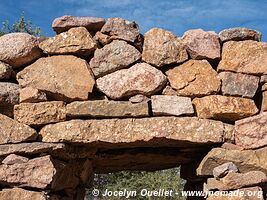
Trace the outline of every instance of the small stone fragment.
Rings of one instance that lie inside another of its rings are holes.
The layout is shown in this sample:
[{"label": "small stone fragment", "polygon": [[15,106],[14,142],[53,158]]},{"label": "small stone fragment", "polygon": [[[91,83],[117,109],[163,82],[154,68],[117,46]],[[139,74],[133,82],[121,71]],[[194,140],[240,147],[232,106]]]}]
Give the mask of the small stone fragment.
[{"label": "small stone fragment", "polygon": [[7,156],[2,162],[2,164],[11,165],[18,163],[20,164],[23,163],[28,162],[29,159],[25,157],[20,156],[15,154],[11,154]]},{"label": "small stone fragment", "polygon": [[39,90],[35,88],[27,87],[25,88],[20,89],[20,94],[19,99],[20,97],[20,103],[36,103],[44,101],[47,101],[47,98],[46,93]]},{"label": "small stone fragment", "polygon": [[226,42],[231,40],[235,41],[250,40],[261,41],[261,36],[263,35],[259,32],[258,31],[246,28],[242,28],[239,27],[235,28],[226,29],[220,32],[219,35],[220,39],[222,42]]},{"label": "small stone fragment", "polygon": [[162,95],[177,95],[177,93],[174,89],[173,90],[171,86],[167,85],[164,89],[163,88]]},{"label": "small stone fragment", "polygon": [[102,33],[98,31],[98,33],[97,31],[94,37],[94,39],[104,46],[108,44],[112,41],[110,37],[109,36]]},{"label": "small stone fragment", "polygon": [[262,94],[263,98],[262,96],[262,100],[261,111],[263,112],[267,111],[267,91],[264,91]]},{"label": "small stone fragment", "polygon": [[228,162],[223,164],[219,166],[218,166],[213,169],[213,175],[216,179],[221,178],[225,176],[230,172],[236,172],[237,174],[238,170],[238,169],[235,164],[231,162]]},{"label": "small stone fragment", "polygon": [[147,102],[151,100],[147,97],[143,95],[139,95],[141,94],[137,95],[136,95],[129,98],[129,101],[132,103],[136,103]]},{"label": "small stone fragment", "polygon": [[11,66],[5,63],[0,61],[0,80],[6,80],[10,79],[10,78],[12,74],[13,73],[14,73]]}]

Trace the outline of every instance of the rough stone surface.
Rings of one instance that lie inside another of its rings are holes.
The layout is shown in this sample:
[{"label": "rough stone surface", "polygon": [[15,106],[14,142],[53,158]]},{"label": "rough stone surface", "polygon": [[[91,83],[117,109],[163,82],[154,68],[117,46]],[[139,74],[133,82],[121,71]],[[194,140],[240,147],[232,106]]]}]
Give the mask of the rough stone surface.
[{"label": "rough stone surface", "polygon": [[263,35],[259,32],[258,31],[246,28],[242,28],[239,27],[235,28],[226,29],[220,32],[219,35],[220,39],[222,42],[226,42],[231,40],[235,41],[250,40],[261,41],[261,36]]},{"label": "rough stone surface", "polygon": [[217,95],[210,95],[212,96],[208,96],[200,98],[196,98],[192,101],[195,106],[198,117],[203,118],[209,118],[230,122],[234,122],[241,119],[255,115],[258,111],[258,109],[255,104],[253,100],[237,97],[229,97]]},{"label": "rough stone surface", "polygon": [[13,188],[11,189],[2,189],[0,192],[0,199],[3,200],[47,200],[49,199],[45,192],[41,192],[31,191],[19,188]]},{"label": "rough stone surface", "polygon": [[267,75],[263,75],[262,77],[261,75],[260,83],[265,84],[263,83],[267,83]]},{"label": "rough stone surface", "polygon": [[87,30],[86,28],[82,27],[78,27],[76,28],[72,28],[69,30],[46,40],[45,40],[39,44],[39,46],[42,50],[50,55],[59,54],[72,54],[78,56],[84,57],[88,56],[93,53],[96,48],[97,48],[97,44],[96,42]]},{"label": "rough stone surface", "polygon": [[258,75],[267,74],[267,43],[248,40],[246,41],[232,41],[226,42],[223,46],[222,55],[222,59],[219,64],[217,70],[220,71],[227,71],[238,72],[247,74]]},{"label": "rough stone surface", "polygon": [[31,63],[42,56],[42,52],[38,47],[39,42],[37,38],[26,33],[10,33],[0,37],[0,61],[2,61],[10,65],[14,68],[17,68],[22,67]]},{"label": "rough stone surface", "polygon": [[13,109],[14,105],[19,103],[19,85],[13,83],[1,82],[0,83],[0,113],[4,114],[11,117],[13,116]]},{"label": "rough stone surface", "polygon": [[205,157],[201,162],[197,170],[197,174],[201,176],[209,176],[213,174],[213,169],[218,166],[225,163],[226,162],[233,162],[238,168],[241,173],[245,173],[251,171],[261,171],[267,174],[267,156],[266,158],[267,151],[267,147],[256,150],[229,150],[221,148],[213,148]]},{"label": "rough stone surface", "polygon": [[12,67],[9,65],[5,63],[0,61],[0,80],[6,80],[10,78],[13,72]]},{"label": "rough stone surface", "polygon": [[262,91],[267,91],[267,83],[265,83],[262,87]]},{"label": "rough stone surface", "polygon": [[13,154],[11,154],[7,156],[2,162],[2,164],[11,165],[15,164],[16,163],[24,163],[28,162],[29,159],[28,158]]},{"label": "rough stone surface", "polygon": [[32,141],[36,139],[37,138],[37,134],[35,130],[26,125],[20,123],[4,115],[0,114],[0,144],[15,143],[23,142],[28,141]]},{"label": "rough stone surface", "polygon": [[[227,142],[223,143],[223,145],[221,147],[225,149],[232,150],[243,150],[243,148],[235,144]],[[231,142],[234,142],[234,138],[233,141]]]},{"label": "rough stone surface", "polygon": [[222,91],[223,95],[230,96],[235,96],[251,98],[254,97],[259,85],[259,82],[260,78],[256,76],[249,75],[238,73],[226,72],[222,72],[218,74],[220,75],[219,76],[222,81]]},{"label": "rough stone surface", "polygon": [[174,34],[168,31],[158,28],[154,28],[145,33],[144,38],[144,43],[142,55],[142,60],[148,63],[156,66],[159,67],[169,64],[176,63],[180,63],[185,61],[188,59],[188,55],[185,46],[181,40],[177,38]]},{"label": "rough stone surface", "polygon": [[263,112],[266,111],[267,113],[267,91],[264,91],[262,94],[263,98],[262,99],[261,111]]},{"label": "rough stone surface", "polygon": [[128,101],[114,101],[101,100],[97,100],[93,101],[73,102],[69,104],[66,106],[67,116],[72,117],[142,117],[149,116],[149,111],[148,104],[147,102],[139,103],[134,104]]},{"label": "rough stone surface", "polygon": [[143,95],[139,95],[141,94],[133,96],[130,98],[129,97],[129,101],[132,103],[136,103],[147,102],[151,100],[147,97]]},{"label": "rough stone surface", "polygon": [[199,60],[189,60],[183,64],[176,67],[167,71],[166,74],[172,88],[176,90],[177,94],[183,96],[195,97],[199,97],[212,94],[216,94],[220,89],[220,81],[215,70],[213,70],[211,65],[205,60],[197,61]]},{"label": "rough stone surface", "polygon": [[188,52],[191,58],[194,59],[202,59],[213,60],[217,60],[221,57],[220,52],[220,45],[219,38],[215,33],[211,32],[206,32],[201,29],[196,29],[194,30],[190,30],[185,32],[182,38],[187,47]]},{"label": "rough stone surface", "polygon": [[213,175],[217,180],[217,178],[221,178],[225,176],[230,172],[238,172],[238,169],[235,164],[231,162],[226,162],[228,163],[225,163],[219,166],[214,168],[213,171]]},{"label": "rough stone surface", "polygon": [[102,33],[109,36],[110,40],[114,40],[119,39],[134,43],[135,42],[138,40],[139,34],[139,27],[134,21],[130,21],[120,18],[108,18],[104,26],[102,27],[101,32]]},{"label": "rough stone surface", "polygon": [[168,85],[163,89],[162,94],[163,95],[173,95],[171,96],[176,95],[177,95],[176,91],[170,86]]},{"label": "rough stone surface", "polygon": [[95,51],[94,56],[90,61],[90,67],[96,77],[100,77],[116,71],[124,68],[141,59],[141,53],[134,47],[128,44],[125,41],[115,40],[113,42],[107,45],[102,48]]},{"label": "rough stone surface", "polygon": [[46,93],[39,90],[35,88],[27,87],[25,88],[21,88],[19,94],[20,92],[19,99],[20,103],[36,103],[44,101],[47,101],[47,98]]},{"label": "rough stone surface", "polygon": [[133,96],[139,94],[147,95],[151,95],[157,92],[162,89],[165,85],[167,81],[165,75],[160,71],[146,63],[138,63],[128,69],[123,69],[107,75],[96,80],[96,84],[98,89],[106,95],[112,99],[119,99]]},{"label": "rough stone surface", "polygon": [[235,143],[240,146],[246,149],[257,148],[267,145],[267,112],[264,112],[260,114],[255,116],[240,120],[235,122],[234,134],[235,138]]},{"label": "rough stone surface", "polygon": [[70,55],[62,56],[54,56],[40,59],[17,74],[17,79],[21,87],[32,87],[48,92],[49,96],[57,100],[84,100],[88,99],[88,93],[92,92],[95,82],[92,74],[86,61],[76,57]]},{"label": "rough stone surface", "polygon": [[257,185],[261,185],[263,183],[267,181],[267,177],[266,177],[265,173],[264,173],[260,171],[249,171],[251,172],[243,173],[244,174],[240,173],[230,172],[224,177],[219,180],[217,180],[214,178],[209,178],[207,181],[207,189],[210,190],[230,190],[239,189],[245,187]]},{"label": "rough stone surface", "polygon": [[112,40],[109,36],[102,33],[98,31],[98,33],[97,31],[94,37],[94,39],[104,46],[110,43]]},{"label": "rough stone surface", "polygon": [[184,115],[190,115],[194,114],[194,111],[192,103],[190,98],[188,97],[173,96],[163,95],[153,95],[155,96],[151,96],[152,107],[152,111],[153,115],[173,115],[177,116]]},{"label": "rough stone surface", "polygon": [[[153,141],[160,137],[160,143],[156,142],[157,146],[160,145],[164,146],[164,139],[171,140],[175,143],[194,143],[198,144],[215,143],[220,143],[224,141],[224,136],[228,134],[227,132],[232,132],[231,128],[228,129],[222,122],[203,119],[184,117],[186,118],[166,117],[154,117],[156,118],[126,119],[112,119],[90,120],[73,120],[65,122],[61,122],[53,125],[48,125],[41,129],[40,133],[42,137],[42,142],[59,142],[63,141],[68,142],[78,142],[89,143],[100,142],[109,143],[112,145],[127,145],[128,148],[131,144],[133,145],[142,146],[141,140],[145,145],[153,145]],[[169,140],[168,145],[172,144]]]},{"label": "rough stone surface", "polygon": [[30,103],[22,103],[18,105],[15,106],[14,111],[14,118],[18,121],[24,124],[35,126],[46,125],[44,124],[54,123],[58,122],[63,121],[66,119],[66,114],[65,103],[61,101],[48,101],[50,102]]},{"label": "rough stone surface", "polygon": [[60,17],[55,19],[53,22],[52,27],[57,34],[67,31],[72,28],[75,27],[84,27],[89,31],[96,31],[100,30],[105,23],[105,19],[101,18],[93,17],[78,17],[65,15],[65,16]]}]

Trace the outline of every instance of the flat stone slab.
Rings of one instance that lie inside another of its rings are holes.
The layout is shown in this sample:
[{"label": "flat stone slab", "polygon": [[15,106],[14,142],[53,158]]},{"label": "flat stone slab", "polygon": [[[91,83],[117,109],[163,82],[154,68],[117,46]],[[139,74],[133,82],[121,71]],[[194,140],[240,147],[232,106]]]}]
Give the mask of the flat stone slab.
[{"label": "flat stone slab", "polygon": [[128,147],[135,146],[139,147],[152,146],[160,147],[161,146],[178,145],[186,146],[192,144],[207,144],[222,143],[226,137],[231,137],[232,129],[232,125],[225,124],[219,121],[186,117],[182,118],[172,117],[156,117],[152,118],[146,118],[112,119],[90,120],[74,120],[48,125],[41,129],[40,133],[43,142],[57,142],[80,143],[100,145],[102,148],[105,144],[113,147],[124,146]]},{"label": "flat stone slab", "polygon": [[223,42],[226,42],[231,40],[235,41],[250,40],[261,41],[261,36],[263,35],[259,32],[258,31],[246,28],[236,27],[238,28],[234,28],[226,29],[224,30],[219,33],[220,40]]},{"label": "flat stone slab", "polygon": [[2,189],[0,192],[0,200],[11,200],[15,199],[26,200],[47,200],[49,198],[48,195],[47,196],[45,192],[39,192],[27,190],[19,188],[12,188],[8,189]]}]

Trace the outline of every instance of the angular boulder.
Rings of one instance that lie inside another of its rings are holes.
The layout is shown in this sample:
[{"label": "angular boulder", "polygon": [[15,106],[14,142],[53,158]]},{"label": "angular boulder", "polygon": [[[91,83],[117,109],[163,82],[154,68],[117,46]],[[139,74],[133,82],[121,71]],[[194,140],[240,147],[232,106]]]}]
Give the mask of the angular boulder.
[{"label": "angular boulder", "polygon": [[167,71],[166,74],[171,86],[177,93],[177,95],[184,96],[195,97],[199,97],[217,93],[220,89],[220,81],[215,70],[213,70],[211,65],[205,60],[190,60],[180,65]]},{"label": "angular boulder", "polygon": [[242,97],[253,98],[258,88],[260,78],[256,76],[249,75],[238,73],[226,72],[223,72],[219,73],[219,76],[222,81],[222,91],[223,95],[230,96],[237,96]]},{"label": "angular boulder", "polygon": [[267,74],[267,43],[249,40],[245,41],[232,41],[226,42],[223,46],[222,55],[222,59],[219,64],[217,69],[219,72],[222,71],[229,71],[242,73],[256,75],[260,75]]},{"label": "angular boulder", "polygon": [[194,109],[190,98],[188,97],[173,96],[165,95],[152,95],[151,98],[152,111],[153,115],[157,116],[164,115],[173,115],[177,116],[184,115],[190,115],[194,114]]},{"label": "angular boulder", "polygon": [[33,36],[26,33],[10,33],[4,35],[0,37],[0,61],[2,61],[10,65],[14,68],[19,68],[27,65],[33,62],[42,56],[42,52],[39,48],[38,46],[39,42],[37,38]]},{"label": "angular boulder", "polygon": [[162,72],[148,64],[144,63],[138,63],[128,69],[123,69],[107,75],[97,79],[96,82],[97,88],[106,95],[112,99],[120,99],[130,97],[138,94],[142,94],[148,96],[153,94],[157,92],[163,88],[166,84],[167,80],[165,76]]},{"label": "angular boulder", "polygon": [[58,34],[69,30],[70,29],[74,27],[84,27],[89,31],[96,31],[100,30],[105,23],[105,19],[101,18],[93,17],[78,17],[66,15],[60,17],[55,19],[52,24],[52,27],[54,31]]},{"label": "angular boulder", "polygon": [[0,192],[0,200],[13,200],[17,199],[22,200],[45,200],[49,199],[49,196],[44,192],[40,192],[27,190],[19,188],[11,188],[7,189],[2,189]]},{"label": "angular boulder", "polygon": [[211,176],[213,173],[213,169],[218,166],[223,164],[226,162],[233,162],[237,167],[241,173],[245,173],[251,171],[261,171],[267,174],[267,147],[265,147],[260,149],[254,150],[230,150],[222,148],[213,148],[204,158],[201,162],[197,170],[197,174],[200,176]]},{"label": "angular boulder", "polygon": [[35,88],[28,87],[20,89],[20,93],[19,98],[20,103],[36,103],[44,101],[47,101],[47,98],[46,93],[39,90]]},{"label": "angular boulder", "polygon": [[255,116],[240,120],[235,122],[234,135],[235,139],[235,143],[245,149],[250,149],[262,147],[267,145],[267,112],[264,112],[260,114]]},{"label": "angular boulder", "polygon": [[78,27],[76,28],[72,28],[69,30],[46,40],[45,40],[39,44],[39,47],[45,52],[50,55],[61,54],[70,54],[82,57],[86,57],[90,55],[94,52],[97,47],[97,43],[96,42],[92,37],[90,33],[88,32],[86,28],[82,27]]},{"label": "angular boulder", "polygon": [[231,40],[235,41],[250,40],[261,41],[261,36],[263,35],[259,32],[258,31],[246,28],[242,28],[238,27],[237,28],[233,28],[227,29],[224,30],[219,33],[219,37],[222,42],[226,42]]},{"label": "angular boulder", "polygon": [[94,101],[73,102],[69,104],[68,104],[66,108],[67,116],[76,118],[83,117],[101,117],[105,118],[110,117],[142,117],[149,116],[149,112],[148,103],[146,102],[138,103],[134,104],[128,101],[114,101],[100,100],[96,100]]},{"label": "angular boulder", "polygon": [[30,103],[22,103],[18,105],[15,106],[14,111],[14,116],[15,120],[24,124],[30,125],[33,126],[37,126],[64,121],[66,118],[66,114],[65,103],[61,101],[48,101],[50,102]]},{"label": "angular boulder", "polygon": [[[203,144],[222,143],[226,135],[230,135],[232,131],[232,126],[218,121],[186,117],[182,118],[170,117],[155,117],[153,118],[143,118],[139,119],[137,118],[123,119],[77,120],[73,120],[65,122],[61,122],[56,124],[48,125],[41,129],[40,133],[43,142],[72,142],[92,144],[92,146],[99,145],[102,147],[107,145],[111,147],[122,146],[134,146],[138,147],[147,146],[168,146],[175,145],[176,147],[180,145]],[[160,138],[160,142],[156,141]]]},{"label": "angular boulder", "polygon": [[67,101],[74,100],[88,100],[88,93],[92,92],[95,82],[93,75],[86,61],[71,55],[59,56],[54,56],[40,59],[17,74],[17,79],[21,87],[32,87],[47,92],[50,97],[56,100],[63,100]]},{"label": "angular boulder", "polygon": [[14,116],[13,115],[13,111],[14,105],[18,104],[19,102],[19,85],[17,84],[5,82],[0,82],[0,113],[4,114],[10,117]]},{"label": "angular boulder", "polygon": [[94,56],[90,61],[90,67],[97,78],[127,67],[133,63],[141,59],[141,53],[134,47],[128,44],[126,43],[128,42],[118,40],[114,40],[114,41],[100,49],[97,49],[94,54]]},{"label": "angular boulder", "polygon": [[206,32],[201,29],[193,29],[195,30],[190,30],[185,32],[182,38],[183,41],[187,47],[188,52],[191,58],[199,60],[204,59],[211,60],[211,61],[220,59],[221,55],[221,48],[219,40],[219,37],[215,34],[217,33],[210,32]]},{"label": "angular boulder", "polygon": [[177,38],[174,34],[169,31],[164,30],[159,28],[154,28],[145,33],[144,38],[144,42],[142,56],[142,60],[148,63],[157,67],[162,67],[162,66],[174,63],[180,63],[186,61],[188,58],[187,52],[185,46],[181,40]]},{"label": "angular boulder", "polygon": [[258,109],[255,104],[253,100],[244,98],[236,97],[231,97],[216,95],[210,95],[212,96],[208,96],[200,98],[196,98],[192,101],[195,106],[195,107],[198,117],[203,118],[208,118],[229,122],[234,122],[241,119],[252,116],[258,113]]},{"label": "angular boulder", "polygon": [[37,134],[35,130],[26,125],[20,123],[4,115],[0,114],[0,144],[17,143],[21,142],[32,141],[36,139],[37,138]]},{"label": "angular boulder", "polygon": [[14,73],[11,66],[5,63],[0,61],[0,80],[8,80],[12,75]]}]

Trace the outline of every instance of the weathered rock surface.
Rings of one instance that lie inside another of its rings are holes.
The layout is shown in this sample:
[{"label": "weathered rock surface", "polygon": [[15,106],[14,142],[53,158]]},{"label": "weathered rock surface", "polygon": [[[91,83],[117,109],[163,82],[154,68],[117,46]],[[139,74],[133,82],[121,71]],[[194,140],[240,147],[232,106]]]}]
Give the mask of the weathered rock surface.
[{"label": "weathered rock surface", "polygon": [[220,71],[227,71],[238,72],[247,74],[258,75],[267,74],[267,43],[248,40],[246,41],[230,41],[224,44],[223,46],[222,55],[222,59],[219,64],[217,70]]},{"label": "weathered rock surface", "polygon": [[25,157],[13,154],[8,155],[3,161],[2,159],[2,164],[11,165],[15,164],[16,163],[25,163],[29,161],[29,159]]},{"label": "weathered rock surface", "polygon": [[267,91],[265,91],[261,94],[263,95],[261,109],[262,112],[267,111]]},{"label": "weathered rock surface", "polygon": [[230,172],[224,177],[219,180],[214,179],[216,178],[211,178],[207,179],[207,183],[206,188],[208,190],[221,190],[219,191],[226,190],[230,190],[239,189],[245,187],[253,186],[257,185],[261,185],[263,183],[267,181],[267,177],[266,177],[265,173],[264,173],[260,171],[249,171],[251,172],[243,173],[244,174],[240,173]]},{"label": "weathered rock surface", "polygon": [[183,96],[195,97],[199,97],[212,94],[216,94],[220,89],[220,84],[221,84],[216,71],[212,69],[211,65],[205,60],[197,61],[199,60],[189,60],[183,64],[176,67],[167,71],[166,74],[172,88],[176,90],[177,94]]},{"label": "weathered rock surface", "polygon": [[257,148],[267,145],[267,112],[264,112],[260,114],[255,116],[240,120],[235,122],[234,134],[235,138],[235,143],[240,146],[246,149],[250,149]]},{"label": "weathered rock surface", "polygon": [[96,77],[100,77],[116,71],[124,68],[141,59],[141,53],[134,47],[128,44],[126,43],[128,42],[118,40],[114,40],[113,42],[107,45],[102,48],[95,51],[94,56],[90,61],[90,67]]},{"label": "weathered rock surface", "polygon": [[242,28],[239,27],[235,28],[226,29],[220,32],[219,35],[220,39],[222,42],[226,42],[231,40],[235,41],[250,40],[261,41],[261,36],[263,35],[259,32],[258,31],[246,28]]},{"label": "weathered rock surface", "polygon": [[64,56],[63,55],[59,56],[54,56],[40,59],[17,74],[17,79],[19,83],[22,87],[31,87],[48,92],[49,96],[57,100],[84,100],[88,99],[88,93],[92,92],[95,82],[92,74],[86,61],[81,59],[74,56],[68,55]]},{"label": "weathered rock surface", "polygon": [[47,101],[47,98],[46,93],[39,90],[35,88],[27,87],[25,88],[21,88],[19,94],[20,92],[19,99],[20,103],[36,103],[44,101]]},{"label": "weathered rock surface", "polygon": [[142,94],[148,96],[153,94],[157,92],[162,89],[165,85],[167,81],[166,77],[162,72],[148,64],[144,63],[138,63],[128,69],[123,69],[107,75],[96,80],[96,84],[98,89],[106,95],[112,99],[119,99],[133,96],[138,94]]},{"label": "weathered rock surface", "polygon": [[14,68],[17,68],[22,67],[31,63],[42,56],[42,52],[38,47],[39,42],[37,38],[26,33],[10,33],[0,37],[0,61],[2,61],[10,65]]},{"label": "weathered rock surface", "polygon": [[137,41],[140,36],[139,35],[139,27],[134,21],[130,21],[120,18],[108,18],[104,26],[102,27],[101,32],[102,33],[109,36],[110,40],[114,40],[119,39],[134,43],[135,42]]},{"label": "weathered rock surface", "polygon": [[261,171],[267,174],[267,156],[266,158],[267,151],[267,147],[256,150],[229,150],[221,148],[213,148],[205,157],[200,164],[197,170],[198,175],[203,176],[209,176],[213,174],[213,169],[218,166],[223,164],[226,162],[233,162],[238,168],[241,173],[245,173],[251,171]]},{"label": "weathered rock surface", "polygon": [[46,125],[44,124],[54,123],[58,122],[63,121],[66,119],[66,114],[65,103],[61,101],[48,101],[50,102],[30,103],[22,103],[18,105],[15,106],[14,111],[14,118],[18,121],[24,124],[35,126]]},{"label": "weathered rock surface", "polygon": [[19,103],[19,85],[13,83],[1,82],[0,83],[0,113],[4,114],[11,117],[13,116],[13,109],[14,105]]},{"label": "weathered rock surface", "polygon": [[203,118],[209,118],[230,122],[234,122],[241,119],[255,115],[258,111],[258,109],[255,104],[253,100],[237,97],[229,97],[217,95],[210,95],[212,96],[208,96],[200,98],[196,98],[192,101],[195,106],[195,107],[198,117]]},{"label": "weathered rock surface", "polygon": [[267,83],[267,75],[263,75],[262,77],[261,75],[260,83],[264,83],[262,84]]},{"label": "weathered rock surface", "polygon": [[170,86],[168,85],[163,89],[162,94],[163,95],[169,95],[174,96],[172,95],[177,95],[176,91]]},{"label": "weathered rock surface", "polygon": [[67,116],[72,117],[142,117],[149,116],[149,111],[148,104],[147,102],[139,103],[134,104],[128,101],[114,101],[100,100],[96,100],[94,101],[73,102],[69,104],[68,104],[66,108]]},{"label": "weathered rock surface", "polygon": [[0,192],[0,199],[3,200],[38,200],[47,200],[50,198],[44,193],[46,192],[41,192],[31,191],[19,188],[13,188],[11,189],[2,189]]},{"label": "weathered rock surface", "polygon": [[184,115],[190,115],[194,114],[194,109],[190,98],[188,97],[173,96],[163,95],[154,95],[152,96],[151,97],[152,107],[152,111],[153,115],[159,116],[162,115],[173,115],[177,116]]},{"label": "weathered rock surface", "polygon": [[69,30],[46,40],[45,40],[39,44],[39,46],[42,50],[50,55],[59,54],[72,54],[78,56],[84,57],[88,56],[94,52],[97,47],[97,43],[96,42],[86,28],[82,27],[78,27],[76,28],[72,28]]},{"label": "weathered rock surface", "polygon": [[230,172],[234,172],[237,173],[238,171],[238,169],[235,164],[231,162],[226,162],[228,163],[225,163],[219,166],[214,168],[213,171],[213,175],[216,179],[221,178],[225,176]]},{"label": "weathered rock surface", "polygon": [[98,31],[99,32],[96,32],[95,36],[94,34],[94,39],[104,46],[110,43],[112,40],[109,36],[102,33]]},{"label": "weathered rock surface", "polygon": [[57,34],[67,31],[72,28],[75,27],[84,27],[89,31],[97,31],[101,29],[105,23],[105,19],[101,18],[93,17],[78,17],[65,15],[65,16],[60,17],[55,19],[53,22],[52,27]]},{"label": "weathered rock surface", "polygon": [[254,97],[259,85],[259,80],[260,78],[256,76],[249,75],[238,73],[226,72],[222,72],[218,74],[220,75],[219,76],[222,81],[222,91],[223,95],[230,96],[235,96],[251,98]]},{"label": "weathered rock surface", "polygon": [[37,138],[37,134],[35,130],[26,125],[20,123],[4,115],[0,114],[0,144],[15,143],[23,142],[28,141],[32,141],[36,139]]},{"label": "weathered rock surface", "polygon": [[154,28],[145,33],[144,38],[144,42],[142,56],[142,60],[148,63],[158,67],[161,67],[168,64],[176,63],[180,63],[186,61],[188,58],[187,52],[185,46],[181,40],[177,38],[174,34],[168,31],[158,28]]},{"label": "weathered rock surface", "polygon": [[166,117],[154,117],[156,118],[126,119],[112,119],[90,120],[73,120],[45,126],[40,132],[43,142],[59,142],[63,141],[68,142],[75,142],[90,143],[101,142],[115,146],[125,145],[129,146],[153,146],[153,140],[160,139],[160,144],[155,141],[157,145],[168,146],[173,143],[169,141],[165,144],[163,139],[170,140],[177,144],[196,143],[194,144],[220,143],[224,141],[224,136],[232,133],[232,126],[218,121],[185,117],[186,118]]},{"label": "weathered rock surface", "polygon": [[185,32],[182,38],[187,47],[188,52],[191,58],[194,59],[202,59],[213,60],[217,60],[221,57],[220,52],[220,45],[219,38],[215,33],[211,32],[206,32],[201,29],[193,29],[195,30],[190,30]]},{"label": "weathered rock surface", "polygon": [[147,97],[143,95],[139,94],[136,95],[131,97],[130,96],[129,101],[132,103],[136,103],[147,102],[151,100]]},{"label": "weathered rock surface", "polygon": [[0,61],[0,80],[6,80],[10,78],[13,72],[12,67],[9,65],[5,63]]}]

